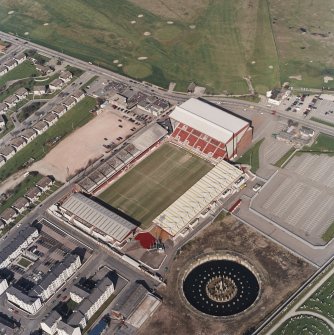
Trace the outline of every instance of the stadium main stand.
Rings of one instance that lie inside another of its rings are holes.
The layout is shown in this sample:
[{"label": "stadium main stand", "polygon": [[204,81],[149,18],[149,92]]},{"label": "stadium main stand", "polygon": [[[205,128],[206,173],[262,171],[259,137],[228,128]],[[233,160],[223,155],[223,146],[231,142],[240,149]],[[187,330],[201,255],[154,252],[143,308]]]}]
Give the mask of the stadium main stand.
[{"label": "stadium main stand", "polygon": [[219,163],[172,204],[163,212],[158,217],[153,220],[157,225],[172,236],[175,236],[188,226],[193,219],[201,214],[201,212],[222,195],[225,190],[232,188],[234,183],[239,180],[243,173],[242,171],[227,162],[223,160]]},{"label": "stadium main stand", "polygon": [[178,106],[176,106],[170,117],[173,128],[172,138],[177,142],[192,150],[196,151],[208,158],[216,159],[225,158],[230,159],[242,152],[251,144],[252,138],[252,131],[251,122],[235,115],[231,112],[221,107],[199,99],[192,98]]}]

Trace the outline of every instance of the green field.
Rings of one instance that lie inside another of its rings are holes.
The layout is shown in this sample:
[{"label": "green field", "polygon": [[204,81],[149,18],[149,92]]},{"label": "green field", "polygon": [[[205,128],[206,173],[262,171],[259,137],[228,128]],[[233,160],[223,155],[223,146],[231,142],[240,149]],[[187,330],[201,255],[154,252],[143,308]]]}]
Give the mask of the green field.
[{"label": "green field", "polygon": [[262,139],[257,142],[246,152],[237,160],[237,163],[250,165],[251,166],[251,170],[254,174],[258,170],[260,165],[259,152],[260,147],[264,139]]},{"label": "green field", "polygon": [[81,127],[93,118],[93,114],[88,112],[95,107],[96,103],[95,99],[88,96],[86,97],[59,119],[57,123],[49,128],[46,132],[40,135],[17,153],[15,156],[8,160],[4,166],[0,170],[0,181],[4,180],[10,175],[22,168],[25,164],[31,160],[36,161],[42,159],[53,147],[50,143],[57,137],[63,138],[69,134],[77,128]]},{"label": "green field", "polygon": [[273,335],[308,335],[312,334],[323,335],[329,335],[333,334],[331,330],[330,326],[320,319],[312,316],[304,315],[302,316],[292,317],[285,322],[278,330],[273,333]]},{"label": "green field", "polygon": [[213,166],[200,158],[182,149],[170,144],[164,144],[164,145],[127,173],[127,174],[117,181],[99,196],[100,199],[116,208],[121,210],[141,223],[142,228],[147,228],[155,217],[156,217],[210,170]]},{"label": "green field", "polygon": [[281,168],[286,162],[288,158],[292,155],[295,150],[295,148],[291,148],[277,161],[276,162],[274,165],[274,166],[279,167]]},{"label": "green field", "polygon": [[309,147],[305,147],[304,146],[303,151],[307,151],[321,153],[334,153],[334,137],[326,134],[320,133],[313,144],[308,148]]},{"label": "green field", "polygon": [[0,78],[0,86],[3,85],[9,81],[14,80],[26,78],[35,76],[39,75],[36,69],[34,64],[27,60],[21,64],[16,67],[1,77]]},{"label": "green field", "polygon": [[334,322],[334,302],[333,298],[334,294],[334,277],[331,277],[299,308],[299,310],[308,311],[312,311],[321,314],[333,322]]},{"label": "green field", "polygon": [[[268,5],[266,0],[254,0],[249,3],[243,0],[200,0],[195,2],[181,1],[189,5],[180,6],[180,1],[168,0],[162,2],[135,0],[113,0],[107,1],[99,0],[91,1],[83,0],[61,1],[6,0],[0,2],[0,29],[44,45],[123,74],[157,84],[167,88],[170,82],[177,82],[176,90],[185,90],[190,81],[194,81],[200,85],[206,86],[210,93],[248,93],[248,89],[244,76],[251,76],[256,90],[263,93],[269,88],[280,85],[279,62],[272,31]],[[118,60],[124,67],[118,67],[114,60]],[[148,57],[148,60],[138,60],[139,57]],[[7,14],[13,10],[13,15]],[[145,36],[146,31],[151,35]]]}]

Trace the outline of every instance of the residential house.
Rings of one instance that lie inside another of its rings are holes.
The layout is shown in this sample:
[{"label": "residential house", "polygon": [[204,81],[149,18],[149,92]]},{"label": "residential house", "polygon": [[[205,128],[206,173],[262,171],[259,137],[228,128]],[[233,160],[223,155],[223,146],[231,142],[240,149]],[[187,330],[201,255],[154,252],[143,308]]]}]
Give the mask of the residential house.
[{"label": "residential house", "polygon": [[20,214],[26,210],[29,206],[30,203],[29,202],[26,198],[22,197],[20,197],[15,201],[11,207],[17,211]]},{"label": "residential house", "polygon": [[62,71],[59,76],[59,80],[60,78],[64,83],[68,83],[72,78],[73,76],[71,72],[69,71]]},{"label": "residential house", "polygon": [[20,53],[22,54],[19,54],[15,56],[14,55],[14,60],[18,63],[16,64],[20,64],[24,62],[27,58],[27,57],[24,53]]},{"label": "residential house", "polygon": [[52,92],[60,89],[63,87],[64,82],[58,78],[59,79],[55,79],[49,84],[49,88]]},{"label": "residential house", "polygon": [[20,88],[14,93],[17,97],[19,100],[20,101],[24,99],[28,96],[28,92],[25,88],[21,87],[23,88]]},{"label": "residential house", "polygon": [[37,131],[38,134],[42,134],[43,133],[47,130],[49,126],[48,125],[45,121],[40,121],[38,122],[32,126],[33,129]]},{"label": "residential house", "polygon": [[68,110],[72,108],[72,107],[76,105],[77,101],[73,97],[69,97],[63,101],[63,105],[67,108],[65,109]]},{"label": "residential house", "polygon": [[37,71],[42,75],[46,75],[52,72],[52,69],[50,67],[38,64],[35,65]]},{"label": "residential house", "polygon": [[45,121],[48,125],[49,127],[56,123],[58,120],[58,118],[54,113],[50,112],[48,113],[47,113],[43,119],[43,121]]},{"label": "residential house", "polygon": [[8,287],[8,283],[6,278],[1,278],[0,276],[0,296],[5,292]]},{"label": "residential house", "polygon": [[27,143],[31,142],[32,140],[36,138],[38,133],[34,129],[30,128],[26,129],[19,135],[24,139],[25,139]]},{"label": "residential house", "polygon": [[79,311],[77,310],[73,312],[69,318],[67,324],[74,327],[78,327],[78,326],[82,329],[84,329],[85,328],[87,324],[85,316]]},{"label": "residential house", "polygon": [[2,156],[0,156],[0,167],[2,167],[6,162],[5,158]]},{"label": "residential house", "polygon": [[48,176],[46,176],[42,178],[37,182],[36,186],[41,189],[42,192],[46,192],[52,185],[55,182]]},{"label": "residential house", "polygon": [[82,333],[79,327],[73,327],[68,324],[67,324],[62,321],[60,321],[57,327],[57,335],[81,335]]},{"label": "residential house", "polygon": [[2,65],[0,67],[0,76],[2,76],[8,72],[8,71],[7,67],[6,67]]},{"label": "residential house", "polygon": [[50,112],[53,113],[59,118],[67,112],[65,111],[67,111],[65,106],[61,104],[53,108],[54,109]]},{"label": "residential house", "polygon": [[46,86],[34,86],[33,90],[33,94],[36,95],[42,95],[46,94]]},{"label": "residential house", "polygon": [[7,103],[6,105],[4,102],[0,102],[0,114],[5,114],[5,113],[8,109]]},{"label": "residential house", "polygon": [[84,92],[81,90],[76,90],[71,96],[78,102],[82,100],[85,96]]},{"label": "residential house", "polygon": [[16,288],[12,286],[6,290],[7,300],[11,302],[20,308],[31,314],[35,314],[42,306],[41,301],[39,297],[32,297],[22,292]]},{"label": "residential house", "polygon": [[39,198],[41,196],[42,192],[39,188],[35,186],[35,187],[32,188],[28,190],[24,196],[32,203],[36,202]]},{"label": "residential house", "polygon": [[57,333],[57,327],[62,318],[60,314],[55,310],[53,310],[40,324],[42,330],[46,333],[50,335],[53,335]]},{"label": "residential house", "polygon": [[8,108],[12,108],[13,107],[19,102],[19,100],[16,95],[12,95],[8,97],[3,101],[7,106]]},{"label": "residential house", "polygon": [[18,152],[20,150],[27,144],[26,140],[21,137],[16,137],[18,138],[15,138],[9,142],[9,145],[13,147],[15,150],[15,152]]},{"label": "residential house", "polygon": [[14,60],[9,60],[7,61],[3,64],[8,70],[9,71],[13,69],[17,66],[17,62]]},{"label": "residential house", "polygon": [[8,145],[5,146],[0,148],[0,155],[4,157],[6,160],[7,161],[12,157],[15,155],[15,151],[14,148]]},{"label": "residential house", "polygon": [[5,121],[5,120],[2,114],[0,114],[0,131],[4,128],[6,124]]},{"label": "residential house", "polygon": [[18,215],[18,214],[14,209],[9,207],[10,208],[6,208],[0,215],[0,220],[2,220],[5,224],[9,224],[13,222]]}]

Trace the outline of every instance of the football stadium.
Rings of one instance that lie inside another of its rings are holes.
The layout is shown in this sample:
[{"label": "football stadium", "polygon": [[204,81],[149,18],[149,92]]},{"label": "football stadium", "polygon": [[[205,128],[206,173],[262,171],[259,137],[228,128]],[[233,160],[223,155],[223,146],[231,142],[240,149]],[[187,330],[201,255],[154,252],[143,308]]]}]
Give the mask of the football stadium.
[{"label": "football stadium", "polygon": [[[153,227],[169,238],[174,238],[185,233],[187,229],[217,205],[217,201],[223,201],[223,194],[236,192],[245,179],[243,171],[227,161],[245,151],[252,141],[252,129],[250,121],[235,115],[231,112],[200,99],[190,99],[175,108],[170,117],[172,128],[168,134],[167,130],[156,123],[148,127],[128,142],[116,153],[78,183],[79,191],[96,198],[110,210],[131,219],[139,224],[139,229],[149,231]],[[115,240],[119,243],[135,230],[133,226],[126,227],[127,233],[117,238],[103,228],[103,235],[98,223],[88,230],[99,230],[99,235],[105,240]],[[74,214],[78,199],[66,205],[62,209]],[[75,215],[84,223],[90,219],[80,212]],[[100,208],[94,208],[96,212],[104,211]],[[80,202],[80,207],[85,206]]]}]

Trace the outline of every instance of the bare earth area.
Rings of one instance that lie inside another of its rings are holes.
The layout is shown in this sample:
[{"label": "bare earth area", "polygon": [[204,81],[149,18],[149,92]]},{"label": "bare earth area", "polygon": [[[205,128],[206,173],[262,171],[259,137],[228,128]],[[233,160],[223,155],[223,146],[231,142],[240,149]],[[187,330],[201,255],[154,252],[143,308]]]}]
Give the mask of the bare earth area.
[{"label": "bare earth area", "polygon": [[[130,129],[135,125],[131,122],[123,119],[121,115],[118,115],[111,109],[106,108],[92,120],[59,143],[54,149],[41,160],[32,165],[29,170],[34,171],[38,170],[41,174],[48,175],[52,175],[61,182],[65,182],[67,177],[74,174],[79,170],[86,167],[90,162],[99,158],[105,155],[107,150],[103,145],[111,144],[111,142],[120,143],[115,139],[122,136],[124,140],[131,132]],[[120,129],[119,125],[123,126]]]},{"label": "bare earth area", "polygon": [[[235,335],[251,333],[260,322],[275,308],[290,295],[315,271],[314,267],[298,258],[249,227],[229,216],[222,219],[218,218],[215,222],[182,248],[181,253],[176,257],[167,277],[167,287],[160,290],[164,303],[147,324],[141,329],[140,334],[177,334],[181,335],[192,334],[231,334]],[[258,301],[250,308],[238,316],[222,320],[201,316],[187,308],[180,296],[179,288],[176,284],[192,258],[203,253],[211,252],[215,250],[226,250],[240,253],[245,258],[256,268],[261,279],[261,292]]]}]

